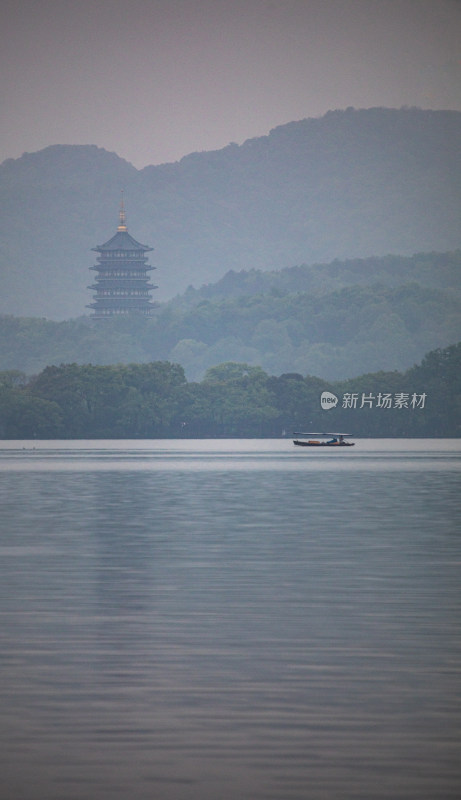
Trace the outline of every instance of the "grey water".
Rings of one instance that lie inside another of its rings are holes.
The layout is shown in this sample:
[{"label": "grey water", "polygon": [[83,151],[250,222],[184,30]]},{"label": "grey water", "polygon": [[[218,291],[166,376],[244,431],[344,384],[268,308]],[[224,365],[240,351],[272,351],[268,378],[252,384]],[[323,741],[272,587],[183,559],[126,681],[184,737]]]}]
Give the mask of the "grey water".
[{"label": "grey water", "polygon": [[461,440],[358,440],[354,448],[320,451],[294,447],[290,440],[218,441],[0,442],[0,799],[5,800],[439,800],[461,797],[460,591],[461,579]]}]

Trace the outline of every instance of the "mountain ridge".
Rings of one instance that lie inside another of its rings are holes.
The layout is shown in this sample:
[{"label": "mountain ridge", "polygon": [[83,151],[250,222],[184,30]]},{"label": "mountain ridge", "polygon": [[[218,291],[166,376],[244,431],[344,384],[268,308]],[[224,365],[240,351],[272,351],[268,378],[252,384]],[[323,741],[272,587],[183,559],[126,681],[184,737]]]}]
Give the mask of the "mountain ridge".
[{"label": "mountain ridge", "polygon": [[220,150],[191,153],[177,162],[137,169],[119,156],[94,145],[54,145],[0,164],[0,200],[4,211],[0,225],[0,268],[3,291],[0,312],[63,319],[82,314],[91,300],[89,268],[93,262],[91,249],[115,231],[120,190],[125,192],[129,232],[155,248],[149,263],[156,268],[155,281],[160,287],[154,298],[165,300],[193,285],[197,287],[220,279],[227,271],[244,269],[277,270],[297,264],[329,262],[341,259],[458,249],[461,244],[458,216],[461,205],[461,112],[378,108],[329,112],[322,117],[291,122],[272,129],[267,136],[248,139],[241,145],[231,144]]}]

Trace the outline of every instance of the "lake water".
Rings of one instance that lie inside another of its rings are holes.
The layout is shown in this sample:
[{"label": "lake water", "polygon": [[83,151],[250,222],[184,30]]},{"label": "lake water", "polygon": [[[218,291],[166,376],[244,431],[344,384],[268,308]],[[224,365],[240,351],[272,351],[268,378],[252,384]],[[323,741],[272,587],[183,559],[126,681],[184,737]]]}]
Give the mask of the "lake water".
[{"label": "lake water", "polygon": [[0,800],[441,800],[461,797],[460,593],[461,579],[461,440],[358,440],[354,448],[320,451],[294,447],[290,440],[205,441],[0,442],[0,522],[1,667]]}]

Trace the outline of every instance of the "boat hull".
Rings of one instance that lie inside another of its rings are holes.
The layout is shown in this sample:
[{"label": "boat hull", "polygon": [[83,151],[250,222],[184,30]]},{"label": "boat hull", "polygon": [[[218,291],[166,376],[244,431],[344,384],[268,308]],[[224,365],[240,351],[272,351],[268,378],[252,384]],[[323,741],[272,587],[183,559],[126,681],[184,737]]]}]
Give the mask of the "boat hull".
[{"label": "boat hull", "polygon": [[344,447],[350,447],[356,444],[353,442],[344,442],[346,441],[338,442],[330,442],[311,441],[293,440],[293,444],[298,446],[307,447],[329,447],[333,448]]}]

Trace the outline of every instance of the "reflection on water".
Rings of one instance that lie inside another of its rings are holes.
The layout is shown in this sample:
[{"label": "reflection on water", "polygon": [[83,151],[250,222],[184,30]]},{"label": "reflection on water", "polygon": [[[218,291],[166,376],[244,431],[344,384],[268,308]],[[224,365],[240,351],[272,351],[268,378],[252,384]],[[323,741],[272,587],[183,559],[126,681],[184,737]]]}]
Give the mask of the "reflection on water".
[{"label": "reflection on water", "polygon": [[2,632],[0,769],[2,800],[169,800],[458,800],[461,787],[459,680],[460,654],[460,442],[363,442],[343,452],[301,453],[287,441],[217,442],[3,443],[0,449],[0,497],[1,501],[0,580]]}]

